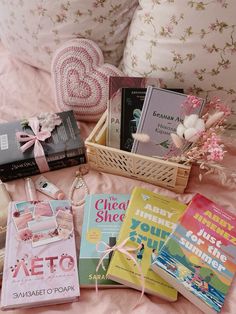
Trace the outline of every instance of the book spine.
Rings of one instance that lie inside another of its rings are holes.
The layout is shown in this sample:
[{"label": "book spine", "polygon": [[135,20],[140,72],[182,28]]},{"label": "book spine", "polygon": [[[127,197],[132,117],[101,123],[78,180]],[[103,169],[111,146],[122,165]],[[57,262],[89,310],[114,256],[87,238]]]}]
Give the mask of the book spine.
[{"label": "book spine", "polygon": [[[150,101],[151,93],[152,95],[153,86],[148,86],[147,89],[145,98],[143,106],[141,115],[138,126],[137,130],[137,134],[138,133],[142,132],[143,126],[145,119],[146,113],[147,115],[148,105]],[[136,153],[138,149],[139,142],[138,140],[134,140],[134,141],[131,152],[134,153]]]},{"label": "book spine", "polygon": [[8,289],[8,285],[9,281],[7,277],[8,277],[8,265],[9,265],[8,261],[8,257],[10,250],[10,240],[14,241],[14,237],[11,237],[11,231],[13,224],[13,222],[11,222],[12,202],[10,202],[8,208],[7,226],[8,226],[6,233],[5,251],[4,262],[3,276],[2,283],[1,305],[2,306],[6,306],[7,304],[7,296],[9,292]]},{"label": "book spine", "polygon": [[[23,177],[28,176],[35,175],[40,173],[35,161],[35,159],[30,159],[28,160],[18,161],[3,165],[1,171],[0,175],[0,179],[4,182]],[[87,159],[86,156],[85,149],[81,149],[69,151],[65,156],[65,153],[57,153],[50,156],[51,161],[47,158],[50,170],[55,170],[71,166],[78,165],[86,163]],[[77,153],[80,152],[80,154]]]}]

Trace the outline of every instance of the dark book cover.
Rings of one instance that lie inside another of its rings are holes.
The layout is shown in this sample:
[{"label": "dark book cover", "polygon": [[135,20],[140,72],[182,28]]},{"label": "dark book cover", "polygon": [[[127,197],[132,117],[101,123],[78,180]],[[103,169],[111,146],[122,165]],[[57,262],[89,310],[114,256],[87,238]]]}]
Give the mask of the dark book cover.
[{"label": "dark book cover", "polygon": [[120,144],[121,110],[121,94],[122,88],[126,88],[130,87],[135,88],[145,88],[150,85],[159,87],[161,84],[161,80],[158,78],[136,77],[131,77],[125,76],[121,77],[117,77],[109,76],[109,84],[108,107],[108,119],[107,134],[107,138],[106,145],[110,147],[116,148],[120,149]]},{"label": "dark book cover", "polygon": [[132,148],[133,142],[132,133],[136,133],[137,128],[142,109],[145,97],[146,92],[146,88],[122,88],[121,112],[121,121],[120,144],[120,149],[130,152]]},{"label": "dark book cover", "polygon": [[[47,162],[49,166],[50,170],[54,170],[74,165],[86,163],[86,149],[74,116],[73,111],[64,111],[57,114],[62,119],[62,123],[54,128],[49,138],[44,141],[40,141],[44,151]],[[6,181],[18,178],[32,175],[40,173],[38,166],[34,157],[34,144],[23,153],[20,148],[24,143],[19,142],[16,137],[16,132],[24,132],[30,135],[35,135],[29,126],[24,126],[20,120],[7,123],[0,124],[0,178],[2,181]]]}]

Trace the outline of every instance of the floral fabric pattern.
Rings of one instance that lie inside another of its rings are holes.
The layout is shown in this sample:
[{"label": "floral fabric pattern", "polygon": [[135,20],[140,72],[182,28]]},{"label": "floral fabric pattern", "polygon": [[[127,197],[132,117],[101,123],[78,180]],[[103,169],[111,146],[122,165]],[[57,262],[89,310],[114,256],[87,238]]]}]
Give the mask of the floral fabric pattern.
[{"label": "floral fabric pattern", "polygon": [[230,0],[216,0],[194,1],[184,0],[180,1],[176,0],[139,0],[140,6],[135,13],[130,28],[124,53],[122,65],[122,69],[125,74],[132,76],[157,76],[163,79],[165,84],[169,87],[176,88],[184,88],[186,93],[209,98],[216,96],[220,97],[223,101],[231,105],[233,110],[236,112],[236,82],[235,78],[236,68],[236,21],[235,17],[236,5],[236,1]]},{"label": "floral fabric pattern", "polygon": [[138,4],[138,0],[122,0],[118,1],[114,0],[53,0],[0,0],[0,37],[5,47],[9,49],[12,54],[25,62],[43,70],[50,71],[50,65],[53,53],[58,48],[68,40],[78,38],[86,38],[95,41],[103,51],[106,62],[117,65],[122,57],[124,46],[132,16]]}]

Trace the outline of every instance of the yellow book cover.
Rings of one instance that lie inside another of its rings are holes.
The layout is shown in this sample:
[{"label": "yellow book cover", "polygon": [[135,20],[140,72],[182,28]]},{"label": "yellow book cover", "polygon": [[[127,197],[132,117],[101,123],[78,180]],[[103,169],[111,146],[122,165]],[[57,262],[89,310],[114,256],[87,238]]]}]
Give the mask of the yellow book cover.
[{"label": "yellow book cover", "polygon": [[[138,248],[131,253],[139,264],[140,264],[144,278],[144,291],[148,293],[156,295],[170,301],[177,301],[177,291],[151,269],[151,266],[157,257],[159,251],[168,236],[175,228],[177,223],[187,207],[186,205],[168,197],[161,195],[140,187],[135,187],[132,192],[130,201],[126,213],[125,218],[121,227],[117,241],[118,245],[127,239],[126,247]],[[136,289],[141,290],[142,284],[141,275],[135,262],[125,254],[115,250],[111,259],[107,273],[108,278]]]}]

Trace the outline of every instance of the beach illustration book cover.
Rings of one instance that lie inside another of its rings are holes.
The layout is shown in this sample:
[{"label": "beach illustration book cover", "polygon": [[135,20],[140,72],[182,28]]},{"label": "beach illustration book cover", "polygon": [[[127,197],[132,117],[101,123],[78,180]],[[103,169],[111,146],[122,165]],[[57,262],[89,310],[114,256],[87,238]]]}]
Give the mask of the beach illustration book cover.
[{"label": "beach illustration book cover", "polygon": [[231,284],[236,268],[236,217],[231,213],[200,194],[196,194],[186,211],[180,223],[175,230],[170,236],[161,250],[158,257],[152,266],[154,270],[163,277],[186,297],[203,311],[207,313],[215,313],[220,312],[224,303],[227,292]]},{"label": "beach illustration book cover", "polygon": [[21,307],[30,307],[48,304],[55,304],[67,302],[75,300],[80,294],[78,275],[75,243],[72,212],[69,200],[51,200],[49,201],[31,201],[13,202],[9,204],[6,241],[6,251],[4,265],[1,301],[1,309],[9,309]]}]

